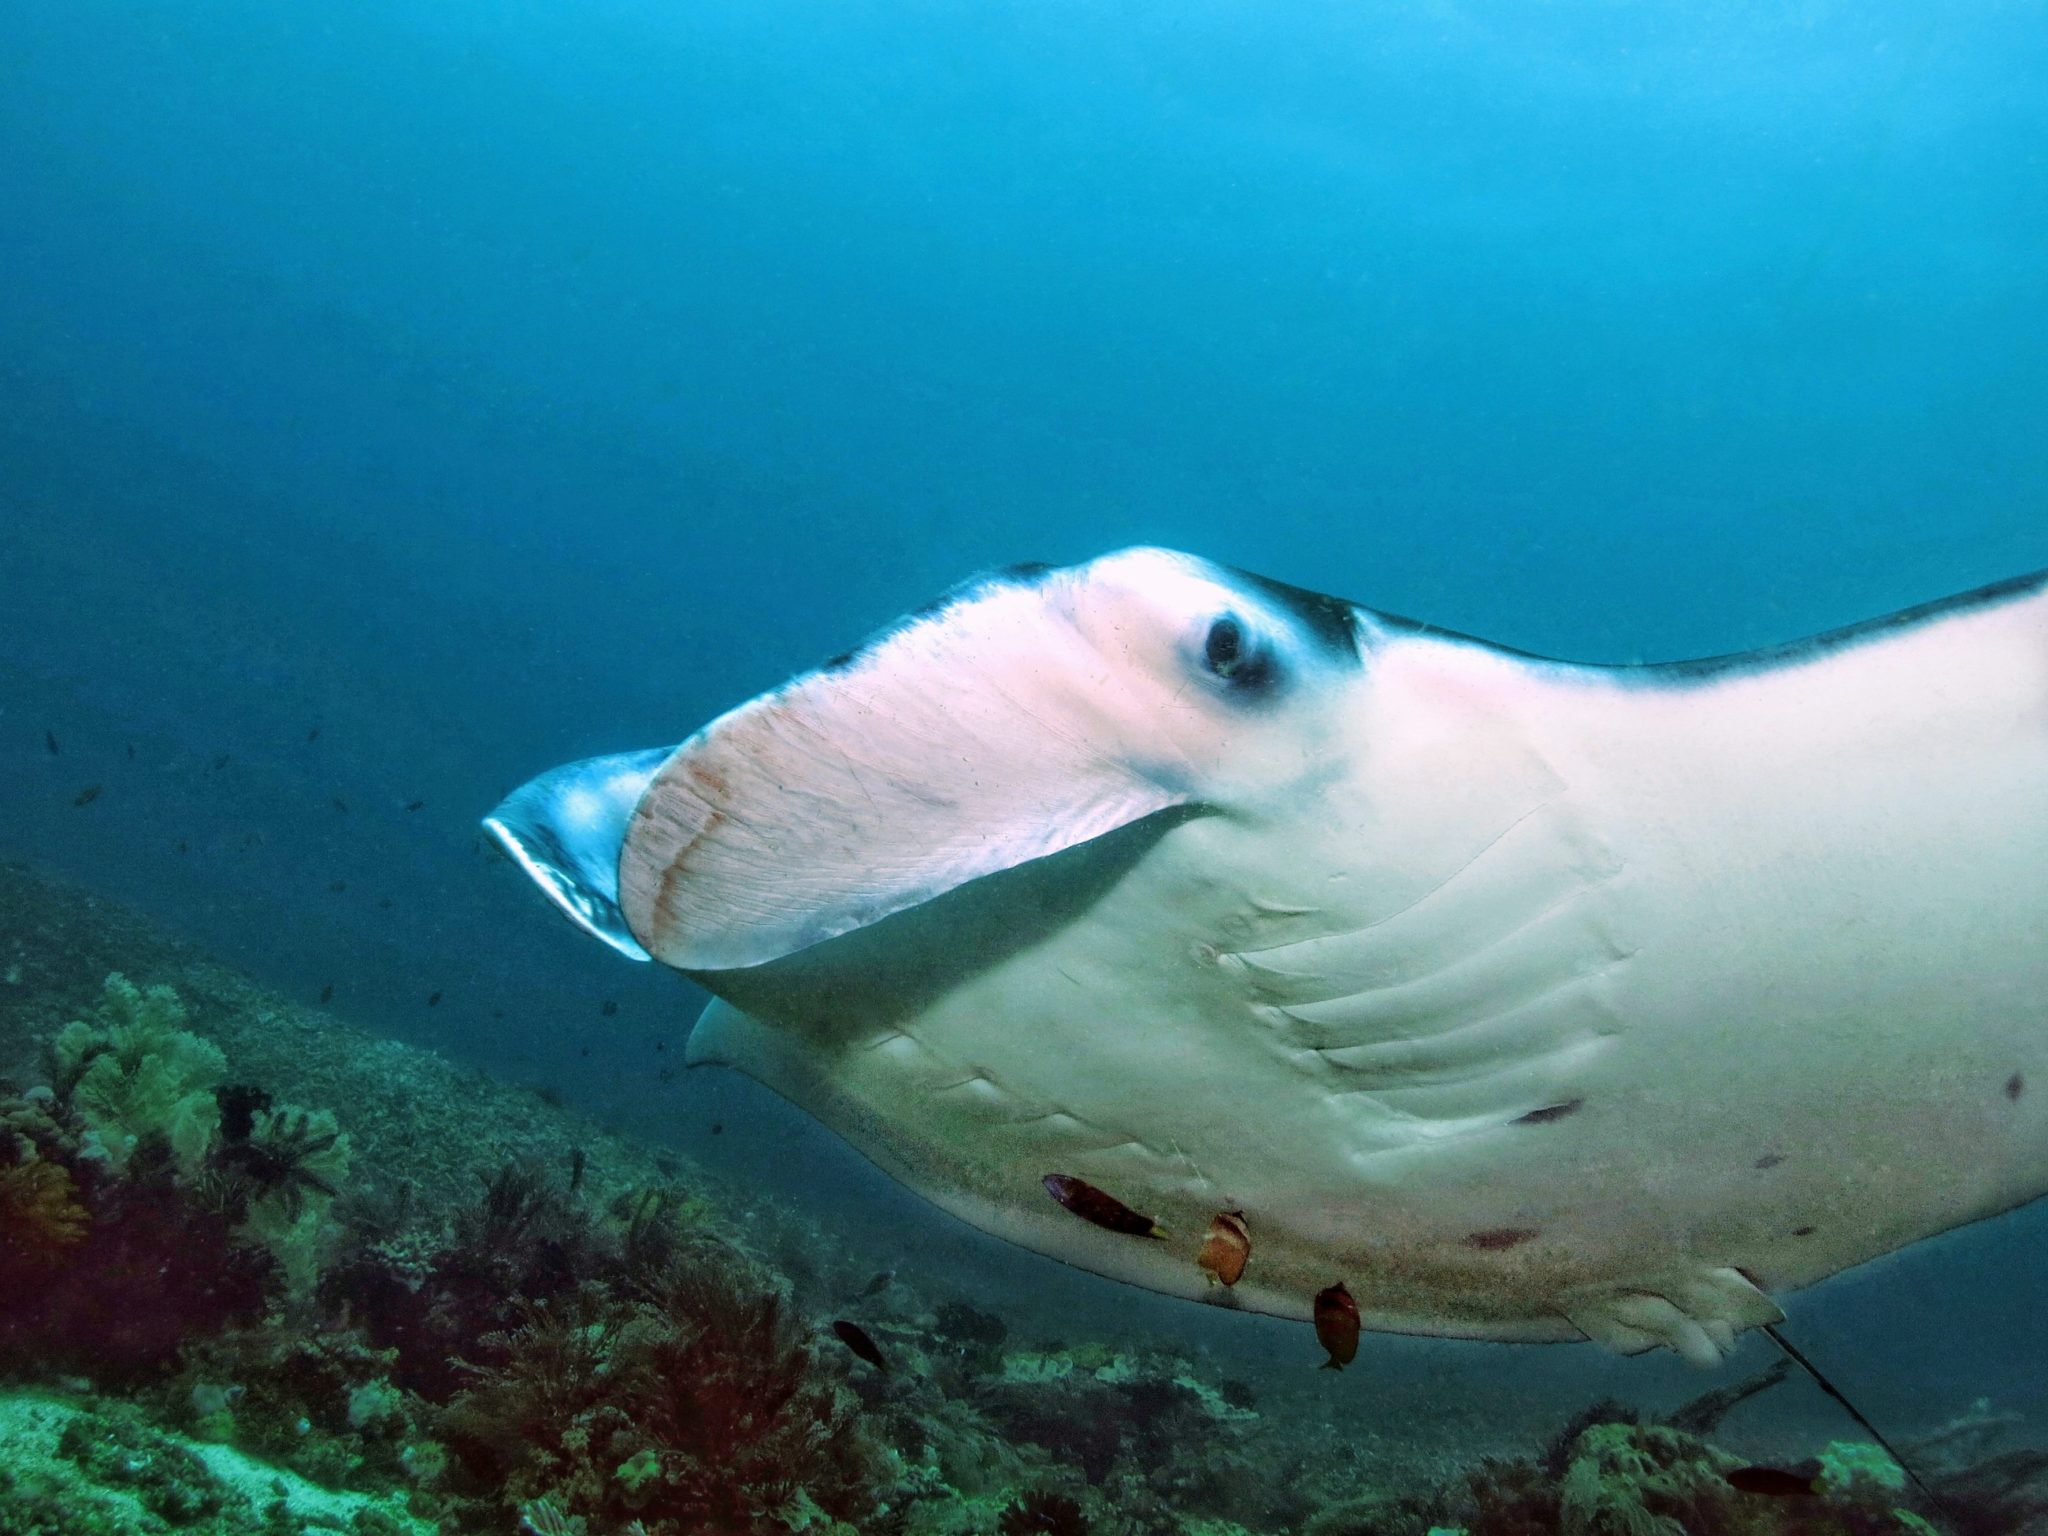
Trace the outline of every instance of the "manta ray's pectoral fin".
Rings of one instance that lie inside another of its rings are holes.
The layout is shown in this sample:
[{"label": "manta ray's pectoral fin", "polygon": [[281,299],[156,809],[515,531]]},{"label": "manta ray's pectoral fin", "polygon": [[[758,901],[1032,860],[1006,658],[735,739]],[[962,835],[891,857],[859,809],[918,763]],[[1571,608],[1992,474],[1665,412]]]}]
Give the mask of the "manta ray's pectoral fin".
[{"label": "manta ray's pectoral fin", "polygon": [[1562,1309],[1567,1319],[1591,1340],[1621,1354],[1636,1354],[1662,1345],[1697,1367],[1715,1366],[1732,1348],[1739,1331],[1781,1322],[1785,1313],[1744,1275],[1733,1267],[1703,1267],[1639,1282],[1590,1288],[1568,1296]]}]

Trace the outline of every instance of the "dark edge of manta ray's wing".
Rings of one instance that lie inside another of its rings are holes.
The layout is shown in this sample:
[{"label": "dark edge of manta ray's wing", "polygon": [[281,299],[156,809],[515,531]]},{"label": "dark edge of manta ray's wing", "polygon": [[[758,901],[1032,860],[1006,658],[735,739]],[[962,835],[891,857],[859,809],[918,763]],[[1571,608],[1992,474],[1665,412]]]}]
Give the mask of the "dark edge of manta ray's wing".
[{"label": "dark edge of manta ray's wing", "polygon": [[1360,610],[1391,631],[1475,646],[1548,666],[1594,669],[1622,682],[1646,686],[1682,686],[1803,663],[1863,643],[1881,640],[1917,626],[2048,592],[2048,568],[1805,637],[1749,650],[1692,659],[1646,663],[1597,663],[1575,662],[1480,638],[1467,633],[1360,605]]},{"label": "dark edge of manta ray's wing", "polygon": [[1704,681],[1798,664],[1868,642],[1880,640],[1909,629],[1966,613],[1990,608],[2048,591],[2048,570],[2041,570],[1805,637],[1748,651],[1616,670],[1653,683]]}]

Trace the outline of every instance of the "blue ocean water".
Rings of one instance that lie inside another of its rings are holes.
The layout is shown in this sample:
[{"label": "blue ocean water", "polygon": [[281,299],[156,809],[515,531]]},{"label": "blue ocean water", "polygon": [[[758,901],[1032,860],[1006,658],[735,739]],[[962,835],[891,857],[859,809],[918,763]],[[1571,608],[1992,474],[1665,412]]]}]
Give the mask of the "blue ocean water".
[{"label": "blue ocean water", "polygon": [[[0,58],[0,855],[32,859],[159,915],[280,988],[524,1080],[798,1196],[883,1248],[919,1246],[1017,1308],[1082,1306],[1255,1355],[1266,1326],[1148,1300],[999,1249],[903,1197],[811,1124],[731,1075],[672,1071],[699,996],[671,975],[626,966],[553,919],[476,837],[476,818],[529,773],[584,754],[665,743],[982,567],[1157,542],[1537,651],[1606,660],[1736,651],[2047,565],[2048,18],[2036,4],[935,4],[168,4],[27,0],[9,10]],[[1930,1392],[2038,1402],[2048,1338],[2030,1298],[2043,1220],[2023,1213],[1808,1294],[1793,1315],[1873,1411],[1903,1412]],[[1620,1378],[1666,1366],[1418,1344],[1404,1369]]]}]

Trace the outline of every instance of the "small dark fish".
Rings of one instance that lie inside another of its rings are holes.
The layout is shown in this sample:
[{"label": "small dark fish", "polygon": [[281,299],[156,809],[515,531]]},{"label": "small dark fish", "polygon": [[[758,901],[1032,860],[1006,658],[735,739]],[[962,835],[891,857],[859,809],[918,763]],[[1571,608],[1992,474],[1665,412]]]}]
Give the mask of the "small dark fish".
[{"label": "small dark fish", "polygon": [[126,754],[127,760],[132,761],[136,759],[136,747],[132,742],[126,745]]},{"label": "small dark fish", "polygon": [[887,1373],[889,1368],[879,1348],[871,1337],[856,1324],[842,1319],[834,1321],[831,1326],[834,1333],[851,1352],[880,1372]]},{"label": "small dark fish", "polygon": [[424,808],[426,802],[422,799],[416,799],[404,805],[404,810],[409,813],[418,811]]},{"label": "small dark fish", "polygon": [[714,1122],[710,1127],[710,1134],[714,1136],[722,1135],[724,1128],[723,1124]]},{"label": "small dark fish", "polygon": [[349,808],[345,801],[338,796],[331,797],[331,805],[338,812],[346,814]]},{"label": "small dark fish", "polygon": [[665,1053],[666,1047],[666,1041],[658,1039],[653,1044],[653,1049],[658,1053]]},{"label": "small dark fish", "polygon": [[329,883],[327,888],[330,894],[343,894],[347,888],[347,881],[337,880]]},{"label": "small dark fish", "polygon": [[306,741],[309,745],[317,740],[321,733],[321,727],[316,726],[308,730]]},{"label": "small dark fish", "polygon": [[189,852],[189,842],[185,839],[178,839],[176,846],[176,851],[182,855]]},{"label": "small dark fish", "polygon": [[1234,1286],[1244,1273],[1251,1251],[1250,1238],[1242,1210],[1216,1214],[1197,1257],[1198,1265],[1216,1281],[1227,1287]]},{"label": "small dark fish", "polygon": [[886,1269],[873,1275],[857,1293],[857,1299],[870,1299],[879,1294],[895,1280],[895,1270]]},{"label": "small dark fish", "polygon": [[1110,1194],[1074,1176],[1054,1173],[1044,1176],[1042,1183],[1048,1194],[1063,1207],[1096,1225],[1121,1234],[1163,1238],[1166,1232],[1150,1217],[1140,1214]]},{"label": "small dark fish", "polygon": [[73,803],[75,807],[84,807],[90,804],[99,797],[102,791],[102,786],[98,784],[93,784],[79,791],[74,798]]},{"label": "small dark fish", "polygon": [[52,731],[46,730],[45,737],[45,742],[48,753],[52,756],[60,755],[61,750],[58,740]]},{"label": "small dark fish", "polygon": [[1313,1319],[1318,1342],[1330,1354],[1322,1369],[1340,1369],[1356,1359],[1361,1323],[1356,1303],[1341,1282],[1318,1293],[1313,1303]]},{"label": "small dark fish", "polygon": [[378,905],[380,910],[388,910],[393,906],[393,902],[392,898],[387,897],[380,899]]},{"label": "small dark fish", "polygon": [[1753,1465],[1735,1469],[1725,1474],[1726,1481],[1737,1490],[1747,1493],[1782,1498],[1813,1496],[1821,1491],[1818,1473],[1760,1465]]},{"label": "small dark fish", "polygon": [[601,1015],[605,1017],[612,1017],[617,1014],[618,1008],[616,1001],[606,999],[601,1006]]},{"label": "small dark fish", "polygon": [[227,753],[220,753],[213,759],[212,768],[216,771],[226,768],[231,759],[231,755]]},{"label": "small dark fish", "polygon": [[322,987],[319,997],[319,1002],[323,1005],[330,1003],[333,997],[335,990],[334,984],[330,982]]},{"label": "small dark fish", "polygon": [[568,1188],[572,1194],[579,1191],[582,1185],[586,1168],[587,1154],[582,1147],[574,1147],[571,1152],[571,1168]]},{"label": "small dark fish", "polygon": [[426,1000],[426,1006],[430,1007],[434,1007],[438,1005],[442,999],[443,993],[437,990],[429,994]]}]

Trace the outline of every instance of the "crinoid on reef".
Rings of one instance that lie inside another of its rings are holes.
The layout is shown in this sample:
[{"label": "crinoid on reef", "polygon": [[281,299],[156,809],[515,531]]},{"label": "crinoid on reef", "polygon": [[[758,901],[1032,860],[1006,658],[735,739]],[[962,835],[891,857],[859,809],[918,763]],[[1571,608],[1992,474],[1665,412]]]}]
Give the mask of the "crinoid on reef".
[{"label": "crinoid on reef", "polygon": [[665,1271],[616,1285],[589,1284],[544,1306],[529,1305],[519,1328],[483,1341],[498,1358],[452,1401],[444,1423],[449,1444],[470,1472],[532,1499],[547,1494],[563,1507],[621,1521],[638,1518],[654,1536],[667,1532],[745,1533],[797,1501],[833,1520],[854,1520],[873,1509],[876,1454],[854,1415],[852,1398],[819,1368],[809,1337],[791,1319],[773,1278],[734,1250],[699,1243],[677,1252]]}]

